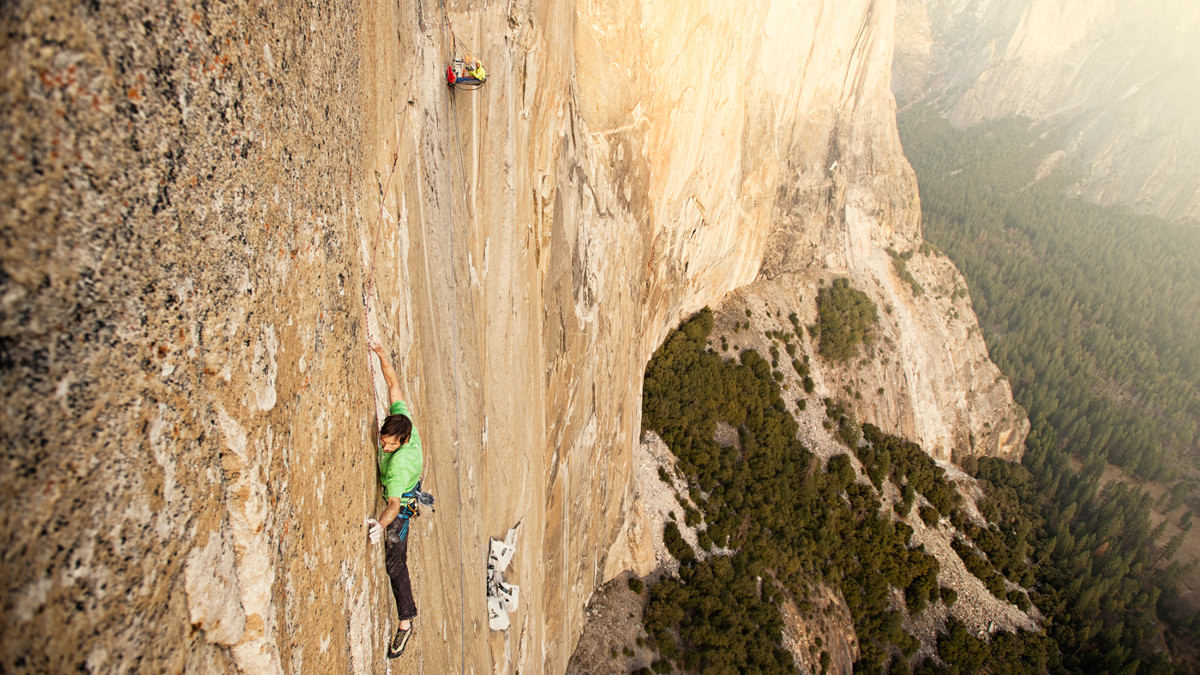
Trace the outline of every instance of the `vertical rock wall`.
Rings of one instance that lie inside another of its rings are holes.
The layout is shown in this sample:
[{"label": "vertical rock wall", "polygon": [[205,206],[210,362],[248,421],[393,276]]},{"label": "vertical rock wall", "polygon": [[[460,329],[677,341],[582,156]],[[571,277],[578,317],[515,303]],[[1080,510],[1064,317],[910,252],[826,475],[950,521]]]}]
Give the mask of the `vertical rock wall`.
[{"label": "vertical rock wall", "polygon": [[[382,338],[400,373],[426,448],[426,486],[438,496],[437,510],[413,522],[410,558],[420,615],[411,652],[391,666],[405,672],[560,672],[572,651],[588,596],[613,570],[609,551],[629,512],[631,454],[640,430],[640,375],[650,353],[681,317],[753,280],[827,268],[853,274],[877,264],[886,246],[909,247],[919,241],[914,183],[896,138],[888,81],[893,5],[888,1],[725,3],[407,1],[403,2],[82,6],[19,2],[4,9],[5,58],[3,273],[0,277],[0,375],[3,379],[4,623],[0,659],[3,670],[127,669],[206,672],[379,672],[394,617],[379,547],[367,544],[361,519],[380,510],[373,451],[375,423],[386,402],[382,379],[364,347],[368,333]],[[507,633],[488,632],[483,584],[487,541],[519,523],[518,550],[505,579],[522,588],[521,608]],[[490,82],[475,93],[448,91],[441,75],[454,43],[450,31],[488,67]]]}]

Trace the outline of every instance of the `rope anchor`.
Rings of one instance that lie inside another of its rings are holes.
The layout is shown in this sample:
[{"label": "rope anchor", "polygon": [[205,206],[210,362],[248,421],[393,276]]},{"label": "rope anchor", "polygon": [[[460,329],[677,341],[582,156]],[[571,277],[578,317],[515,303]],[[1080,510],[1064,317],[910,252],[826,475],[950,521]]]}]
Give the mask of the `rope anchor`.
[{"label": "rope anchor", "polygon": [[458,89],[469,90],[474,90],[482,87],[488,76],[480,60],[475,58],[465,44],[456,35],[451,24],[443,1],[443,14],[445,18],[445,27],[449,32],[452,39],[450,62],[446,69],[446,78],[448,86]]}]

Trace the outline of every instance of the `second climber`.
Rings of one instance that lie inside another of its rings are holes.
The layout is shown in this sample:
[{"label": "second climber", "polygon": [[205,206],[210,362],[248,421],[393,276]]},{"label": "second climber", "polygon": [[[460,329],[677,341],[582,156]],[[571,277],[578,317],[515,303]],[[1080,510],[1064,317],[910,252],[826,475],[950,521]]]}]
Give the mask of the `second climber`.
[{"label": "second climber", "polygon": [[452,86],[471,87],[481,86],[487,78],[487,74],[480,61],[472,58],[456,58],[451,65],[447,67],[446,75],[448,84]]}]

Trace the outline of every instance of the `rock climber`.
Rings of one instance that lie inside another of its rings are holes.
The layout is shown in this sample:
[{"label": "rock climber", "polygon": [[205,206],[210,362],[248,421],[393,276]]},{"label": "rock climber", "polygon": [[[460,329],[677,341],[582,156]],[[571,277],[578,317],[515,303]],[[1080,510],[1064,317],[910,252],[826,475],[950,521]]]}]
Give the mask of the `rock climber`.
[{"label": "rock climber", "polygon": [[377,355],[388,389],[390,403],[389,414],[384,420],[379,431],[378,462],[378,478],[382,486],[386,506],[378,518],[366,518],[370,543],[377,543],[386,530],[385,561],[399,616],[398,627],[389,644],[387,657],[396,658],[404,652],[414,630],[413,621],[417,615],[407,563],[409,518],[416,515],[415,493],[423,470],[423,457],[420,437],[411,420],[409,408],[403,399],[398,378],[391,364],[384,356],[382,345],[372,338],[367,345]]},{"label": "rock climber", "polygon": [[481,62],[479,61],[474,61],[465,73],[465,77],[469,80],[474,80],[481,83],[487,79],[487,74]]}]

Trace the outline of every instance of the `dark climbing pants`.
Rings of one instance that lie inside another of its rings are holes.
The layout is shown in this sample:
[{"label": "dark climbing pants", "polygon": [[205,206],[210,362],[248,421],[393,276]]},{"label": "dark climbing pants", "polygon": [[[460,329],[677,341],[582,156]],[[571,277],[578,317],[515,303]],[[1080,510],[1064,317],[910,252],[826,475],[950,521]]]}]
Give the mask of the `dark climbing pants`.
[{"label": "dark climbing pants", "polygon": [[397,610],[401,621],[417,617],[417,611],[413,596],[410,577],[407,565],[407,558],[408,532],[401,539],[401,531],[405,523],[404,519],[396,518],[387,528],[385,544],[385,562],[395,599]]}]

